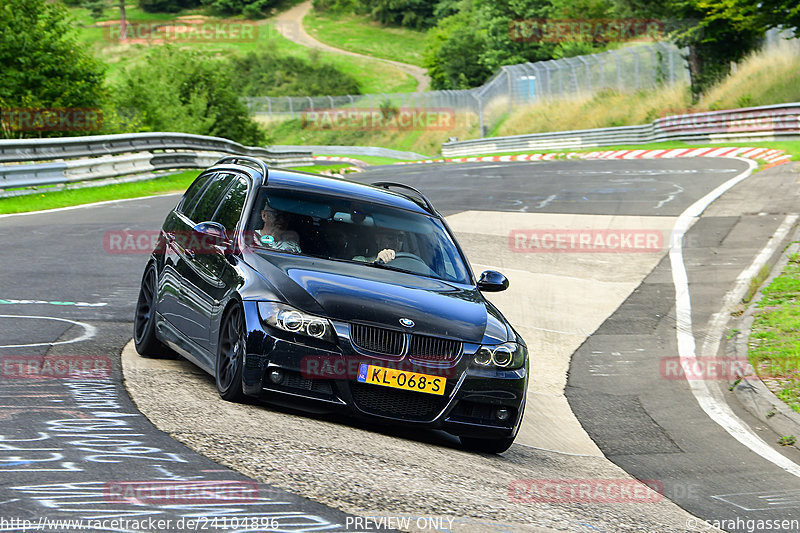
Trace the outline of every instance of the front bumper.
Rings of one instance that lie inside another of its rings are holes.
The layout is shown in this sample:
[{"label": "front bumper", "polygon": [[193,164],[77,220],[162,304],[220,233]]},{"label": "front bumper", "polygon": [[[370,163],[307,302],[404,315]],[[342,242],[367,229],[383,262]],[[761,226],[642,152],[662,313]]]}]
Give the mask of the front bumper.
[{"label": "front bumper", "polygon": [[[395,358],[370,355],[361,352],[340,335],[338,346],[294,338],[252,321],[247,319],[248,330],[243,370],[243,387],[245,394],[300,409],[316,412],[337,412],[363,420],[441,430],[459,436],[502,438],[515,436],[521,422],[528,379],[528,366],[515,370],[504,370],[477,368],[469,364],[477,345],[465,345],[464,352],[452,366],[418,364]],[[400,364],[405,370],[447,377],[443,396],[358,382],[356,376],[360,363],[397,368]]]}]

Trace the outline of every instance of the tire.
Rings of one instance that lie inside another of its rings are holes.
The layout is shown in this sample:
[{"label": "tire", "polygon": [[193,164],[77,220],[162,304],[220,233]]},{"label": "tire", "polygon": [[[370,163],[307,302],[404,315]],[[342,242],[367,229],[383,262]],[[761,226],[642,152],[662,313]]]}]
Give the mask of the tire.
[{"label": "tire", "polygon": [[459,438],[463,447],[468,450],[473,451],[495,454],[503,453],[509,449],[515,439],[514,437],[504,438],[485,439],[461,436]]},{"label": "tire", "polygon": [[242,308],[237,304],[226,313],[221,324],[215,369],[216,386],[219,394],[222,399],[233,402],[240,402],[244,400],[245,396],[242,389],[242,372],[244,348],[244,318]]},{"label": "tire", "polygon": [[173,352],[158,339],[156,333],[156,299],[157,280],[156,271],[154,265],[149,265],[144,273],[137,302],[134,320],[134,341],[137,352],[144,357],[173,357]]}]

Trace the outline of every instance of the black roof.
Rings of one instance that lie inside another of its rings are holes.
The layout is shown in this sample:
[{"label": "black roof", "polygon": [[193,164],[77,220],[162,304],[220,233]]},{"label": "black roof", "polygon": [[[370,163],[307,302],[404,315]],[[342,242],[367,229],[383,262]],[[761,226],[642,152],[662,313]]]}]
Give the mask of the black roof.
[{"label": "black roof", "polygon": [[[404,209],[430,215],[438,215],[426,208],[425,203],[420,199],[397,191],[340,178],[330,177],[298,171],[270,168],[268,172],[267,185],[271,187],[286,188],[305,192],[337,196],[363,202],[381,204]],[[263,183],[263,174],[252,167],[235,164],[225,163],[214,167],[235,166],[238,170],[247,172],[254,179],[257,184]]]}]

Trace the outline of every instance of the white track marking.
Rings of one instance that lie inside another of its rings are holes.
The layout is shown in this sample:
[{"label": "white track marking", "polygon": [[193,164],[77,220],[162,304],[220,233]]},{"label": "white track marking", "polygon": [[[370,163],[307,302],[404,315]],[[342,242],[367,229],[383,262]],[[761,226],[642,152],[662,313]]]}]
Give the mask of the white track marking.
[{"label": "white track marking", "polygon": [[11,345],[0,345],[0,348],[16,348],[25,347],[48,346],[75,343],[90,339],[96,336],[96,329],[93,325],[67,319],[53,317],[43,316],[13,315],[0,315],[0,318],[12,318],[48,320],[52,320],[70,323],[84,328],[84,333],[78,337],[68,340],[42,343],[38,343]]},{"label": "white track marking", "polygon": [[134,201],[183,194],[181,191],[177,193],[169,193],[153,195],[141,197],[122,199],[104,201],[52,209],[6,214],[0,214],[0,218],[39,214],[60,212],[61,211],[80,209],[107,205],[109,204]]},{"label": "white track marking", "polygon": [[[691,301],[686,270],[682,250],[682,239],[695,217],[699,216],[710,204],[725,192],[751,175],[757,164],[751,161],[745,161],[749,168],[721,185],[694,203],[680,215],[673,229],[671,247],[669,252],[676,302],[677,326],[676,330],[678,350],[682,364],[693,366],[697,364],[696,348],[691,317]],[[735,414],[723,399],[715,397],[704,380],[688,380],[691,391],[700,406],[707,415],[738,441],[763,458],[795,476],[800,477],[800,466],[779,453],[760,438]],[[745,280],[749,281],[751,272],[755,273],[772,253],[780,240],[777,234],[759,254],[751,265],[737,279],[737,287]],[[786,233],[794,222],[791,216],[787,218],[778,230]],[[735,286],[726,297],[726,304],[736,290]],[[718,326],[721,319],[712,322],[713,326]],[[712,330],[709,335],[722,332]]]}]

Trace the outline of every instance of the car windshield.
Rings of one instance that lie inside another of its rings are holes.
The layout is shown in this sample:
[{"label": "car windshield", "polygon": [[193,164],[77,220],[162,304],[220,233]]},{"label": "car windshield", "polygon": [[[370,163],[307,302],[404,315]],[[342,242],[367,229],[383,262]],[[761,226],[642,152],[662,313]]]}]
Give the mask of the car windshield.
[{"label": "car windshield", "polygon": [[370,267],[402,271],[458,283],[469,283],[469,277],[460,253],[440,221],[435,217],[396,208],[335,197],[264,187],[260,192],[248,221],[245,233],[247,244],[256,251],[277,251],[319,258],[360,263]]}]

